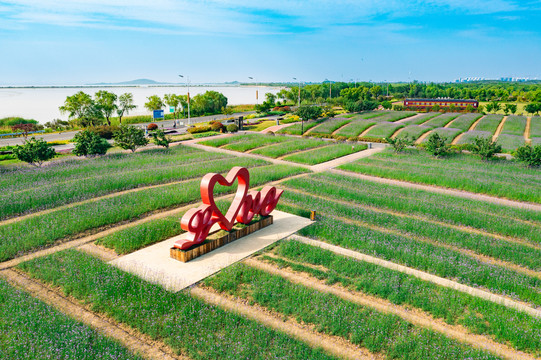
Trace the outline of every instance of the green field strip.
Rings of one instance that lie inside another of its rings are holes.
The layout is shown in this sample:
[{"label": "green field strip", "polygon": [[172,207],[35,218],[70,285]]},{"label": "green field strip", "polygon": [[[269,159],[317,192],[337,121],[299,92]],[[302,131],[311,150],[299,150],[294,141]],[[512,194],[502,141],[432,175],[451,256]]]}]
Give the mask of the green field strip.
[{"label": "green field strip", "polygon": [[328,189],[328,194],[353,199],[355,203],[384,209],[409,215],[418,215],[426,218],[472,229],[479,229],[490,233],[502,235],[521,240],[526,243],[541,244],[541,213],[535,210],[517,209],[502,205],[437,193],[360,179],[350,176],[332,173],[319,173],[308,176],[306,180],[302,179],[291,179],[284,182],[284,186],[291,186],[302,189],[304,182],[309,181]]},{"label": "green field strip", "polygon": [[404,127],[405,125],[401,123],[383,122],[377,124],[368,130],[363,136],[363,138],[377,138],[382,139],[390,137],[393,134],[399,129]]},{"label": "green field strip", "polygon": [[541,203],[541,174],[535,169],[528,169],[516,163],[504,160],[485,162],[473,156],[464,154],[458,154],[445,159],[437,159],[424,152],[412,149],[408,154],[396,154],[386,151],[374,155],[369,158],[360,159],[353,163],[342,165],[339,169],[375,176],[462,190],[490,195],[515,200],[536,203]]},{"label": "green field strip", "polygon": [[[463,132],[462,130],[453,128],[446,128],[440,127],[442,128],[437,128],[433,129],[430,135],[434,134],[438,134],[441,137],[446,139],[446,143],[449,144],[460,134]],[[421,142],[425,143],[428,141],[428,137]]]},{"label": "green field strip", "polygon": [[338,130],[336,134],[338,136],[344,136],[349,138],[352,137],[357,137],[364,131],[370,127],[376,124],[376,121],[369,119],[371,120],[354,120],[349,124]]},{"label": "green field strip", "polygon": [[516,116],[510,115],[512,116],[508,116],[503,126],[502,130],[500,134],[520,136],[524,136],[525,131],[527,122],[527,118],[524,116]]},{"label": "green field strip", "polygon": [[332,144],[332,145],[319,148],[296,154],[289,155],[283,158],[283,160],[310,165],[315,165],[348,155],[361,151],[366,150],[368,146],[359,144],[355,145],[345,144]]},{"label": "green field strip", "polygon": [[469,130],[469,129],[475,122],[476,121],[482,117],[482,115],[480,114],[464,114],[459,116],[450,123],[449,126],[451,128],[459,129],[463,131],[464,132]]},{"label": "green field strip", "polygon": [[541,247],[531,246],[501,239],[497,237],[465,231],[419,218],[387,212],[379,211],[369,206],[357,206],[356,192],[341,188],[334,188],[334,183],[317,182],[312,179],[300,179],[303,181],[293,181],[285,183],[292,198],[308,193],[314,196],[313,204],[318,206],[325,201],[335,202],[341,206],[351,207],[355,209],[355,214],[364,214],[363,223],[379,228],[381,224],[385,224],[385,229],[393,229],[397,233],[403,236],[409,236],[416,240],[423,241],[427,240],[431,243],[443,246],[451,246],[457,249],[466,249],[475,254],[479,254],[509,263],[518,265],[530,270],[537,271],[541,270]]},{"label": "green field strip", "polygon": [[531,116],[530,127],[530,138],[541,138],[541,117],[539,116],[533,116],[532,118]]},{"label": "green field strip", "polygon": [[403,138],[408,137],[414,140],[416,140],[422,135],[427,132],[431,130],[431,128],[423,126],[417,125],[408,125],[400,131],[396,136],[396,138]]},{"label": "green field strip", "polygon": [[264,259],[281,267],[287,267],[297,272],[303,272],[319,279],[334,283],[338,283],[347,288],[390,301],[394,304],[419,309],[451,325],[461,325],[472,333],[488,336],[503,344],[511,344],[514,349],[527,352],[537,356],[541,356],[541,340],[534,330],[541,327],[541,319],[490,301],[459,291],[429,282],[399,271],[333,253],[334,252],[292,240],[279,243],[271,252],[280,258],[262,255]]},{"label": "green field strip", "polygon": [[473,130],[478,131],[485,131],[490,133],[493,134],[495,133],[500,123],[503,119],[504,117],[503,115],[489,114],[482,118],[477,124]]},{"label": "green field strip", "polygon": [[280,134],[301,135],[302,130],[304,130],[304,134],[305,133],[312,128],[318,125],[322,122],[326,120],[327,119],[320,119],[318,120],[308,121],[304,121],[304,124],[298,123],[295,124],[282,129],[276,132]]},{"label": "green field strip", "polygon": [[486,352],[471,348],[434,331],[418,327],[394,315],[380,312],[372,308],[345,300],[333,294],[323,293],[299,284],[294,284],[280,276],[272,274],[241,264],[237,264],[205,280],[205,284],[220,292],[252,301],[285,317],[294,317],[297,321],[313,325],[319,332],[342,337],[346,340],[366,348],[371,352],[398,359],[422,359],[425,355],[445,359],[482,359],[499,358]]},{"label": "green field strip", "polygon": [[403,121],[401,121],[401,123],[409,125],[419,125],[435,117],[441,115],[438,113],[425,113],[423,114],[418,114],[418,116],[410,119],[407,119]]},{"label": "green field strip", "polygon": [[352,121],[351,119],[341,118],[333,118],[325,121],[310,130],[310,134],[317,135],[315,134],[327,135],[331,135],[335,131],[340,128],[348,124]]},{"label": "green field strip", "polygon": [[492,138],[492,132],[471,130],[464,133],[458,141],[458,144],[473,144],[474,141],[477,137],[482,138]]},{"label": "green field strip", "polygon": [[507,152],[511,152],[516,150],[519,147],[524,146],[526,142],[524,136],[511,135],[505,134],[500,134],[497,139],[496,142],[497,144],[502,146],[502,150]]},{"label": "green field strip", "polygon": [[[18,222],[0,226],[0,236],[3,240],[0,244],[0,261],[6,261],[29,251],[53,244],[54,242],[72,238],[78,234],[122,222],[134,220],[154,211],[162,210],[180,206],[200,199],[200,179],[195,179],[182,183],[138,191],[79,205],[72,207],[26,218]],[[284,165],[272,165],[250,168],[250,182],[252,186],[256,186],[297,174],[303,173],[308,170]],[[248,167],[262,163],[256,159],[237,159],[236,165]],[[227,172],[230,168],[230,164],[216,163],[215,172]],[[216,187],[215,194],[221,194],[225,193],[231,189]]]},{"label": "green field strip", "polygon": [[78,202],[119,192],[148,186],[157,185],[186,180],[204,175],[207,169],[211,171],[218,162],[221,169],[222,164],[229,164],[233,166],[237,159],[228,155],[218,156],[212,153],[203,152],[196,158],[188,158],[176,157],[177,163],[149,169],[145,167],[135,170],[118,173],[111,173],[100,171],[95,172],[101,175],[82,179],[75,179],[69,182],[50,183],[39,187],[30,186],[26,189],[15,192],[8,192],[0,196],[0,210],[3,219],[22,214],[26,214]]},{"label": "green field strip", "polygon": [[295,140],[295,138],[283,136],[267,135],[257,135],[254,137],[246,140],[228,144],[222,147],[224,149],[241,152],[245,152],[253,149],[272,144],[282,143]]},{"label": "green field strip", "polygon": [[273,158],[278,158],[295,152],[307,150],[324,146],[329,144],[329,142],[323,140],[306,138],[295,138],[295,140],[289,142],[276,144],[257,149],[250,153],[255,154],[266,156]]},{"label": "green field strip", "polygon": [[335,359],[318,349],[311,348],[302,342],[233,313],[228,312],[194,298],[183,292],[171,293],[160,286],[146,282],[135,275],[124,272],[89,255],[73,250],[68,250],[20,264],[19,268],[31,276],[61,289],[63,293],[74,298],[91,307],[93,311],[113,318],[117,321],[170,346],[174,351],[184,354],[193,359],[267,359],[272,358],[303,359]]},{"label": "green field strip", "polygon": [[309,197],[285,191],[278,209],[299,215],[305,215],[305,209],[316,209],[320,215],[317,222],[299,231],[300,235],[342,247],[419,270],[469,286],[486,290],[493,293],[519,300],[534,307],[538,307],[541,303],[541,279],[516,271],[482,261],[477,258],[452,249],[391,232],[375,229],[370,225],[362,225],[364,211],[356,209],[351,209],[343,205],[327,201],[319,201]]},{"label": "green field strip", "polygon": [[99,333],[88,326],[63,314],[58,310],[31,296],[26,292],[14,288],[1,278],[0,281],[0,358],[5,359],[89,359],[132,359],[142,360],[143,358],[134,354],[116,342]]},{"label": "green field strip", "polygon": [[534,146],[541,145],[541,137],[535,137],[531,138],[531,145]]},{"label": "green field strip", "polygon": [[459,116],[459,114],[453,113],[445,113],[447,114],[442,114],[431,119],[421,124],[421,125],[432,128],[438,128],[443,127]]},{"label": "green field strip", "polygon": [[109,176],[116,174],[120,175],[143,169],[156,169],[176,165],[180,162],[193,162],[201,158],[223,158],[230,157],[217,154],[206,154],[201,150],[178,145],[167,149],[153,149],[132,153],[112,153],[101,157],[86,159],[70,159],[52,164],[46,167],[29,169],[25,167],[2,168],[0,179],[0,187],[7,192],[23,191],[33,188],[55,185],[61,183],[68,185],[74,182],[103,177],[105,173]]},{"label": "green field strip", "polygon": [[411,117],[417,114],[416,112],[409,112],[395,111],[391,111],[389,112],[385,112],[387,113],[382,116],[374,119],[378,122],[395,122],[406,118]]}]

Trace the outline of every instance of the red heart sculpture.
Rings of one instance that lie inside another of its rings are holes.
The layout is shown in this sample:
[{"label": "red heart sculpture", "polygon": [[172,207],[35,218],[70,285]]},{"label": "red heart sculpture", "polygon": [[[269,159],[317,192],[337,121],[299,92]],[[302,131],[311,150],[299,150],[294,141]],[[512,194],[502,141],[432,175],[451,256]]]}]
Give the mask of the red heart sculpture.
[{"label": "red heart sculpture", "polygon": [[[180,239],[175,242],[174,247],[184,250],[205,240],[213,224],[218,223],[223,230],[230,231],[235,224],[235,220],[246,224],[250,222],[256,214],[267,216],[275,208],[278,201],[284,190],[276,190],[276,187],[265,186],[261,192],[252,192],[248,195],[249,181],[249,173],[247,169],[242,167],[234,167],[229,172],[225,178],[221,174],[209,173],[203,177],[200,188],[202,197],[203,204],[197,208],[189,210],[181,219],[181,228],[187,231],[188,233],[185,239]],[[224,186],[232,186],[237,178],[238,180],[238,186],[235,197],[225,216],[217,207],[214,200],[214,188],[217,183]]]}]

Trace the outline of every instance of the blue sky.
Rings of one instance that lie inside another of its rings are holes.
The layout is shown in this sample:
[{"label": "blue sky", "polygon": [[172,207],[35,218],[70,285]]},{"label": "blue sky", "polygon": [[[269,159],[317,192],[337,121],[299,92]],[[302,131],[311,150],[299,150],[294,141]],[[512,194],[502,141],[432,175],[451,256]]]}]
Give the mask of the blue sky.
[{"label": "blue sky", "polygon": [[292,76],[308,82],[329,79],[342,82],[352,79],[379,81],[451,81],[457,78],[470,76],[492,78],[504,76],[541,77],[541,1],[479,0],[402,1],[394,0],[348,0],[324,1],[265,0],[261,1],[221,0],[194,1],[150,0],[24,0],[0,1],[0,85],[17,84],[80,84],[98,82],[113,82],[144,78],[167,82],[178,81],[178,74],[189,75],[193,83],[232,81],[247,81],[250,75],[258,81],[292,81]]}]

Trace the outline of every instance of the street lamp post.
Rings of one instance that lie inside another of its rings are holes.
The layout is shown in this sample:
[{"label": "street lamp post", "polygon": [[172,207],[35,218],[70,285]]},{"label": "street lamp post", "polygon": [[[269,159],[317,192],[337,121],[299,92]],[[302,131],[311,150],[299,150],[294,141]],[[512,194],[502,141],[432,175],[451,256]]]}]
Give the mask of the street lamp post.
[{"label": "street lamp post", "polygon": [[248,77],[249,79],[254,80],[254,81],[256,84],[256,105],[258,105],[258,84],[256,80],[255,81],[254,77]]},{"label": "street lamp post", "polygon": [[[298,91],[298,108],[300,108],[300,104],[301,88],[301,84],[300,80],[298,80],[299,84]],[[301,116],[301,136],[302,136],[304,132],[303,129],[303,119]],[[293,77],[294,80],[297,80],[297,78]]]},{"label": "street lamp post", "polygon": [[[188,111],[188,123],[189,125],[191,121],[190,112],[190,95],[189,91],[190,91],[189,87],[190,83],[189,76],[186,77],[187,93]],[[182,75],[178,75],[179,77],[184,78],[184,76]]]}]

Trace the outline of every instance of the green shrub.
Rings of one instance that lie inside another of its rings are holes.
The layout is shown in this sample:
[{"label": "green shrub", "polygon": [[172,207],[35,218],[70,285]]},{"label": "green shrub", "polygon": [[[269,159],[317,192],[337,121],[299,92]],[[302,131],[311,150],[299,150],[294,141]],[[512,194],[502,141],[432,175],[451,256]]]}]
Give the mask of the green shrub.
[{"label": "green shrub", "polygon": [[211,131],[211,127],[207,125],[204,125],[200,126],[196,126],[188,128],[187,131],[188,132],[191,134],[206,132]]},{"label": "green shrub", "polygon": [[322,108],[318,106],[314,106],[302,105],[297,110],[295,114],[299,116],[301,118],[305,120],[316,119],[321,116],[323,112]]},{"label": "green shrub", "polygon": [[34,166],[40,167],[42,163],[49,160],[53,158],[56,154],[55,150],[46,141],[42,139],[36,139],[35,137],[31,137],[28,141],[27,139],[24,144],[16,146],[13,150],[13,154],[20,160],[28,163]]},{"label": "green shrub", "polygon": [[386,138],[384,139],[388,142],[387,143],[391,144],[393,148],[396,153],[403,152],[407,146],[412,146],[414,143],[413,139],[409,138],[409,136],[404,136],[406,137],[398,137],[393,139],[391,138]]},{"label": "green shrub", "polygon": [[235,124],[231,124],[226,127],[227,131],[233,133],[238,131],[238,126]]},{"label": "green shrub", "polygon": [[214,121],[210,122],[210,127],[211,131],[219,132],[223,132],[225,129],[225,127],[221,122],[217,121]]},{"label": "green shrub", "polygon": [[492,140],[490,137],[484,138],[480,137],[476,137],[471,145],[471,151],[475,154],[480,155],[482,159],[487,160],[493,157],[497,153],[501,152],[502,147],[494,142]]},{"label": "green shrub", "polygon": [[104,125],[102,126],[98,126],[89,128],[89,130],[95,133],[101,137],[102,138],[109,140],[113,138],[114,132],[118,130],[119,128],[120,127],[114,125],[112,126]]},{"label": "green shrub", "polygon": [[541,166],[541,145],[537,145],[533,147],[530,144],[525,146],[519,147],[516,151],[514,155],[516,159],[522,162],[526,163],[527,166],[532,167],[536,167]]},{"label": "green shrub", "polygon": [[128,149],[135,153],[136,148],[147,145],[149,140],[145,138],[144,130],[140,129],[136,127],[123,124],[119,128],[114,134],[115,145],[123,149],[128,150]]},{"label": "green shrub", "polygon": [[425,145],[425,149],[435,157],[439,157],[447,155],[450,151],[450,147],[447,143],[447,139],[445,137],[441,137],[438,133],[433,132],[429,137]]},{"label": "green shrub", "polygon": [[169,149],[169,145],[172,141],[170,137],[166,136],[163,130],[159,129],[152,133],[153,141],[155,145],[164,147]]},{"label": "green shrub", "polygon": [[110,146],[106,140],[90,129],[86,129],[79,132],[74,136],[75,143],[75,147],[72,153],[77,156],[81,156],[90,157],[100,155],[106,155],[107,150]]}]

